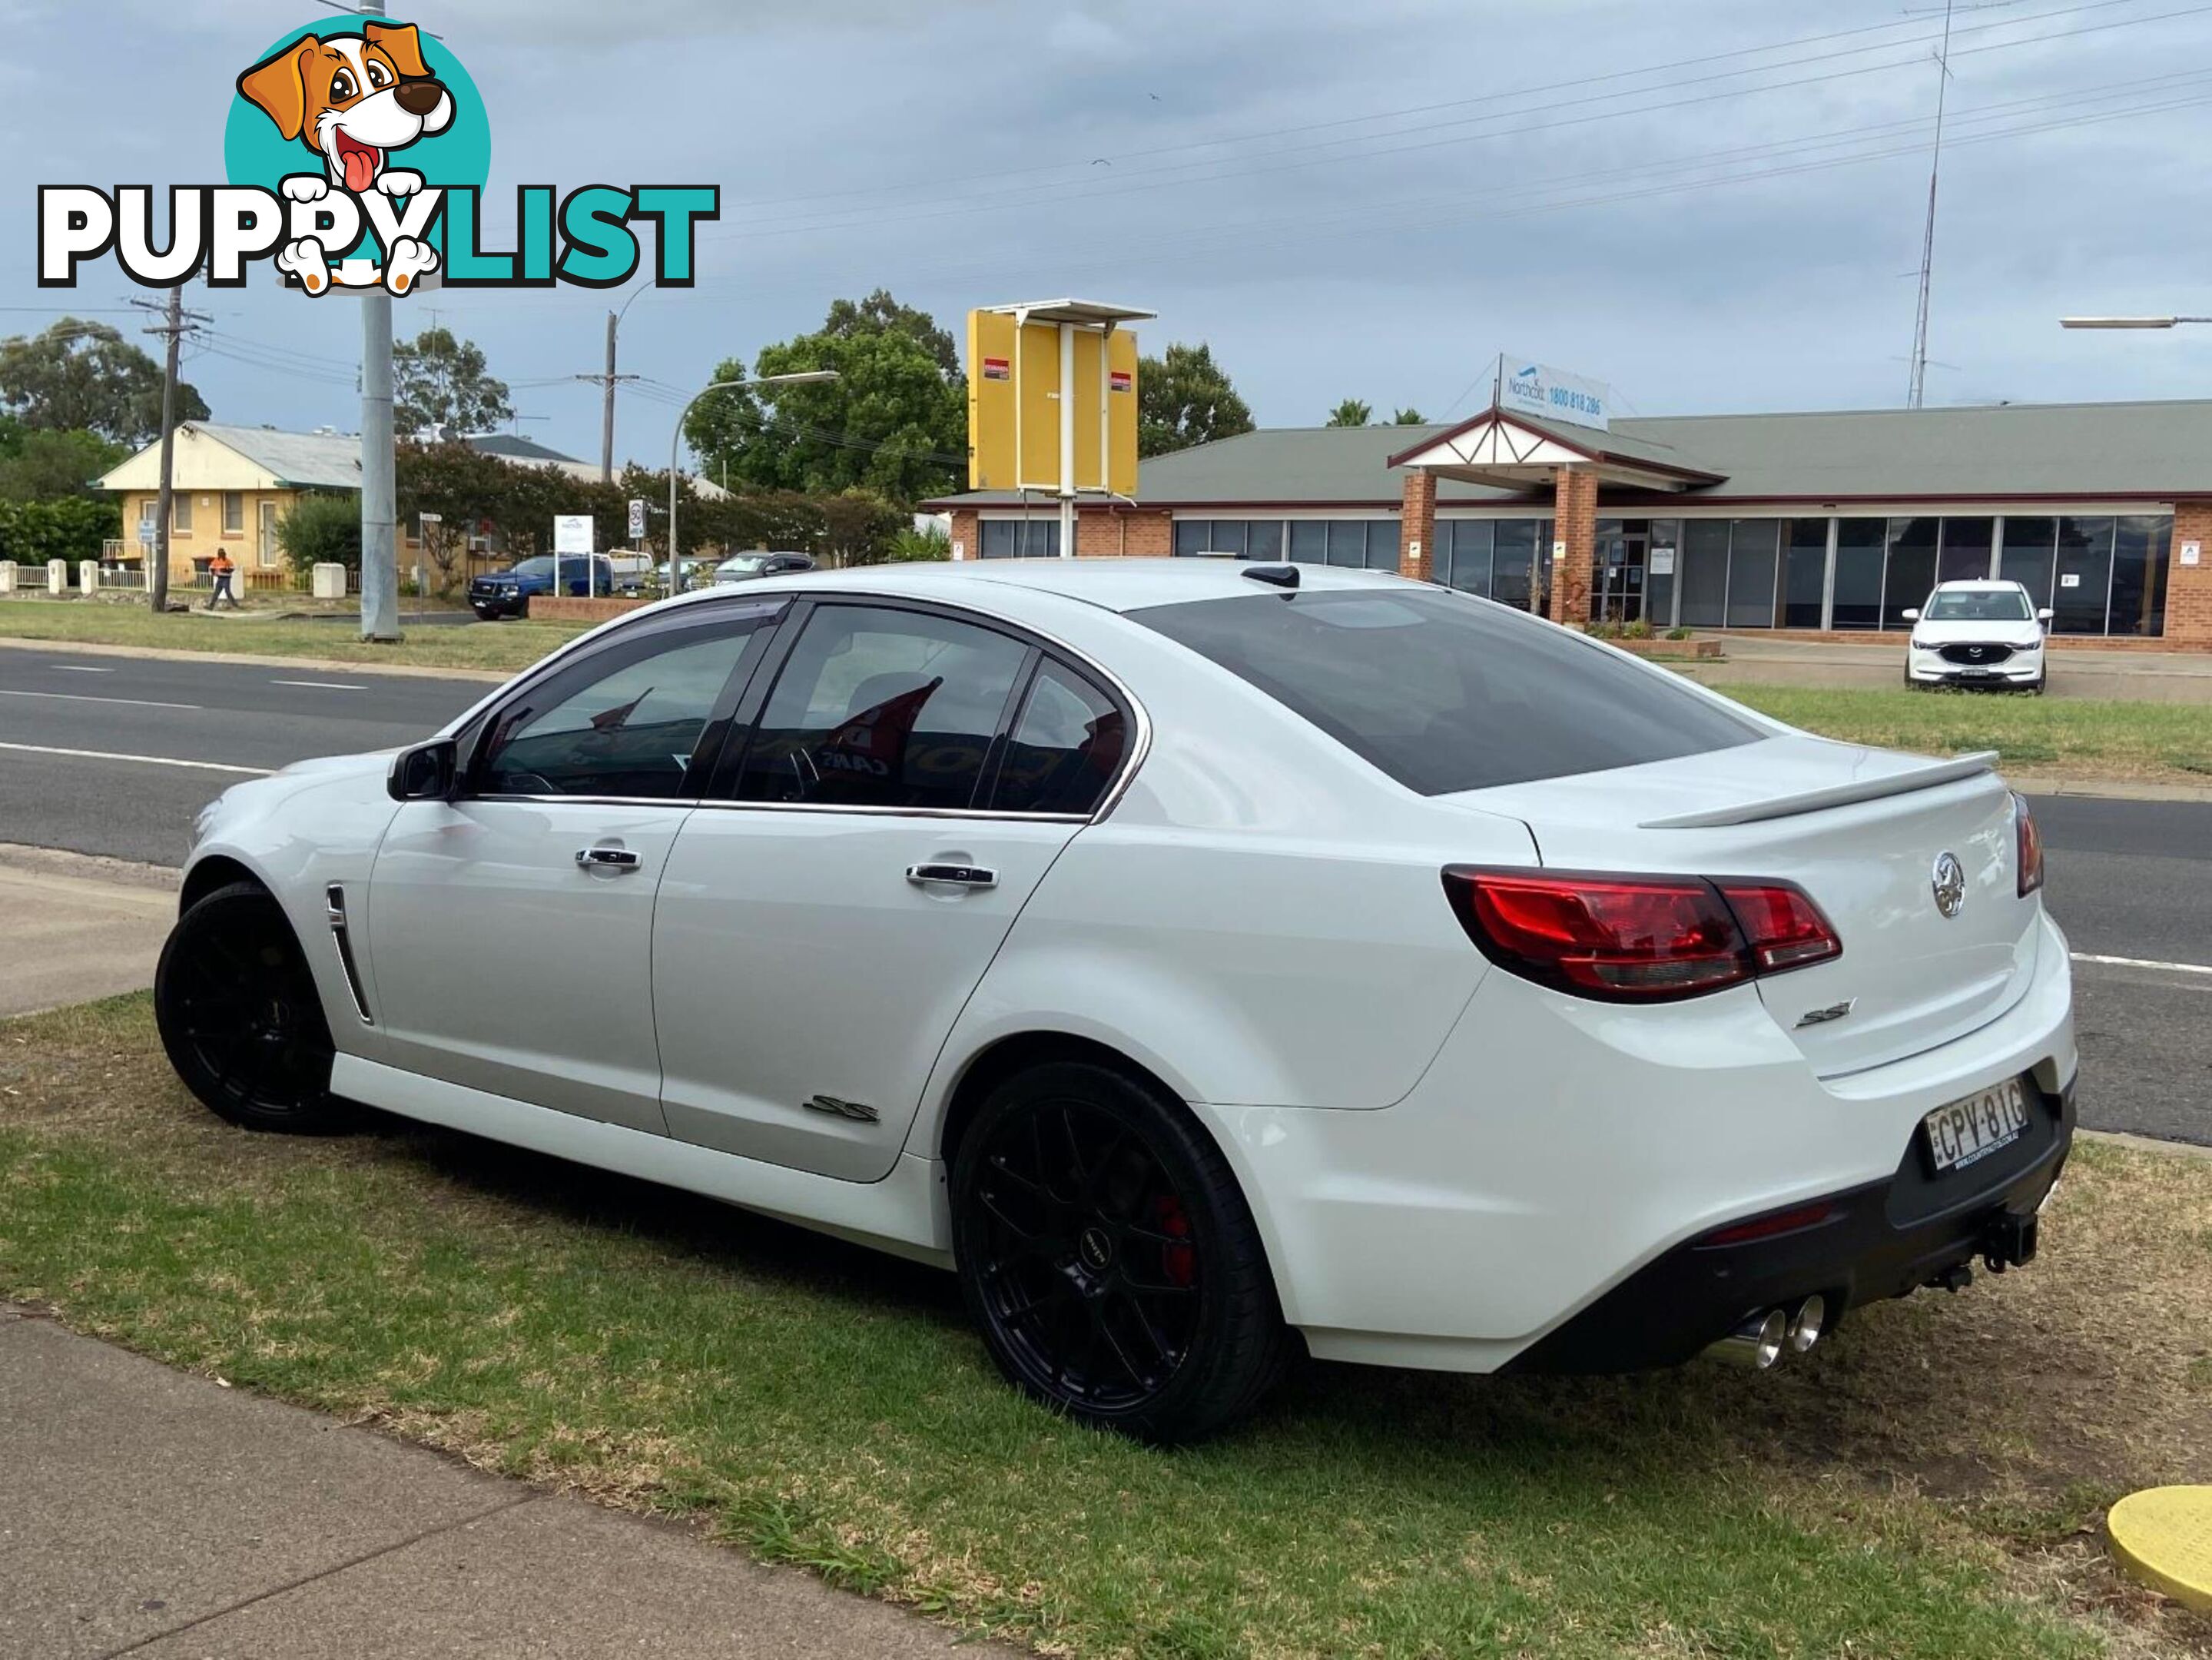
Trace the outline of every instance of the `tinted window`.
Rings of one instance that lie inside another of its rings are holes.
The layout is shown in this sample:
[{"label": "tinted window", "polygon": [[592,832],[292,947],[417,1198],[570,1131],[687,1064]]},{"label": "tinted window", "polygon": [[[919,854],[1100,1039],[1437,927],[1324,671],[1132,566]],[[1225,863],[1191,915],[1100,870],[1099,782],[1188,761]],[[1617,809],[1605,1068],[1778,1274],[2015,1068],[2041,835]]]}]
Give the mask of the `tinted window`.
[{"label": "tinted window", "polygon": [[993,801],[996,808],[1018,812],[1089,814],[1093,812],[1123,762],[1129,739],[1127,720],[1115,705],[1089,684],[1056,665],[1048,663],[1040,669],[1006,750]]},{"label": "tinted window", "polygon": [[2012,589],[1939,591],[1931,596],[1923,613],[1923,619],[1931,622],[1987,621],[2027,621],[2033,615],[2025,595]]},{"label": "tinted window", "polygon": [[742,800],[845,806],[969,808],[1028,648],[992,630],[933,615],[874,606],[829,605],[814,612],[776,683],[746,753],[734,794]]},{"label": "tinted window", "polygon": [[635,652],[618,651],[525,693],[495,716],[476,764],[474,787],[480,795],[580,795],[671,799],[680,795],[703,729],[762,618],[641,642]]},{"label": "tinted window", "polygon": [[1500,606],[1436,589],[1397,593],[1316,593],[1213,599],[1143,609],[1131,615],[1250,682],[1407,787],[1427,795],[1628,766],[1752,742],[1763,733],[1670,678]]},{"label": "tinted window", "polygon": [[1832,617],[1834,629],[1876,629],[1881,622],[1886,526],[1882,519],[1839,519],[1837,523],[1837,547]]}]

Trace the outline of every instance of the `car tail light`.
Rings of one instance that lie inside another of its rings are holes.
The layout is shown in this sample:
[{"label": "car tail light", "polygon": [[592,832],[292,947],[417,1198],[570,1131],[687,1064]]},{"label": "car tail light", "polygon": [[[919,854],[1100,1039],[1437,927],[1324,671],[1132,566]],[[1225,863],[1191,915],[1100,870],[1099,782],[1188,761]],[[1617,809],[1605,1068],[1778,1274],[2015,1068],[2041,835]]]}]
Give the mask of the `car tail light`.
[{"label": "car tail light", "polygon": [[1817,1201],[1721,1228],[1694,1241],[1700,1247],[1731,1245],[1769,1238],[1817,1225],[1827,1219],[1835,1208],[1828,1201]]},{"label": "car tail light", "polygon": [[2017,892],[2022,898],[2042,889],[2044,882],[2043,846],[2026,797],[2014,792],[2017,848]]},{"label": "car tail light", "polygon": [[1715,882],[1700,877],[1657,877],[1494,870],[1453,866],[1443,873],[1447,895],[1469,936],[1491,960],[1524,977],[1573,994],[1610,1001],[1654,1001],[1687,997],[1838,956],[1841,941],[1810,898],[1788,883]]}]

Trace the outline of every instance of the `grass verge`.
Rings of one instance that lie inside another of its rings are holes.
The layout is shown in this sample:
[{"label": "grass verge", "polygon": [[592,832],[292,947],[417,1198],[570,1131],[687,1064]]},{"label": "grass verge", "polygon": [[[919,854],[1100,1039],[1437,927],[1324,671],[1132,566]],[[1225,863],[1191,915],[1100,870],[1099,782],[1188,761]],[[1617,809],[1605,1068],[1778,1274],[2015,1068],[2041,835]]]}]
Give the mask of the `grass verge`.
[{"label": "grass verge", "polygon": [[2212,709],[2192,704],[2043,698],[1942,690],[1798,688],[1761,684],[1714,684],[1713,690],[1795,726],[1848,742],[1942,755],[1996,749],[2006,769],[2203,785],[2212,784]]},{"label": "grass verge", "polygon": [[157,615],[131,605],[0,600],[0,636],[53,642],[318,659],[343,662],[513,672],[528,666],[589,626],[581,623],[519,621],[418,626],[397,643],[371,643],[359,639],[356,629],[340,620],[238,621],[199,615]]},{"label": "grass verge", "polygon": [[335,1142],[246,1135],[188,1101],[160,1060],[143,996],[0,1025],[0,1292],[147,1353],[613,1504],[689,1518],[720,1538],[960,1624],[1070,1654],[1170,1657],[1427,1654],[2038,1657],[2212,1649],[2212,1633],[2114,1581],[2091,1537],[2100,1508],[2133,1484],[2212,1475],[2212,1383],[2190,1371],[2212,1348],[2212,1164],[2091,1147],[2068,1175],[2040,1263],[1960,1297],[1881,1306],[1848,1322],[1811,1361],[1762,1379],[1709,1370],[1615,1380],[1479,1379],[1309,1365],[1257,1423],[1208,1448],[1169,1456],[1066,1426],[1002,1388],[964,1323],[949,1278],[672,1193],[394,1120]]}]

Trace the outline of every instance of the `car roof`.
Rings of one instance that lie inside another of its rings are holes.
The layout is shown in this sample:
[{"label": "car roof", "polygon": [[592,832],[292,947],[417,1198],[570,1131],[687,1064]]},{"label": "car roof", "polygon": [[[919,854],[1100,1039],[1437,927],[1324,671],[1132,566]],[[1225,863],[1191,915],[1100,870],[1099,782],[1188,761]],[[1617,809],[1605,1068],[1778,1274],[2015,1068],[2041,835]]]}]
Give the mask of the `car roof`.
[{"label": "car roof", "polygon": [[2014,590],[2025,591],[2024,585],[2015,581],[1995,579],[1955,579],[1938,583],[1936,591],[1970,591],[1984,592]]},{"label": "car roof", "polygon": [[[1052,593],[1116,611],[1204,599],[1279,593],[1284,591],[1244,575],[1260,568],[1251,562],[1201,557],[1103,557],[915,562],[812,571],[759,579],[746,587],[750,597],[781,590],[818,592],[851,587],[961,603],[1007,605],[1029,593]],[[1302,591],[1372,590],[1406,582],[1395,574],[1302,564],[1295,566]]]}]

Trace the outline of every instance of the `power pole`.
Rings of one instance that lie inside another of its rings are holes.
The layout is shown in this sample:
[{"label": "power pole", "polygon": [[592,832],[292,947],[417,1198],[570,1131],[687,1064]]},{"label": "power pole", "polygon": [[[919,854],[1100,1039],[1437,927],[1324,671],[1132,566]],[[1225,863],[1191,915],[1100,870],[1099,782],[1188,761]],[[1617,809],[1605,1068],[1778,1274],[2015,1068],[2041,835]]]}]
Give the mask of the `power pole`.
[{"label": "power pole", "polygon": [[[362,494],[361,638],[370,641],[396,642],[399,638],[396,526],[392,295],[381,283],[362,289],[362,391],[361,454]],[[358,13],[368,17],[384,15],[383,0],[358,0]]]},{"label": "power pole", "polygon": [[1916,409],[1923,407],[1927,358],[1933,253],[1936,223],[1937,191],[1947,89],[1950,74],[1948,65],[1948,52],[1952,25],[1953,0],[1946,0],[1942,44],[1936,60],[1940,72],[1922,261],[1919,271],[1915,329],[1907,407]]},{"label": "power pole", "polygon": [[607,315],[604,372],[597,374],[581,374],[573,377],[579,380],[599,383],[603,389],[602,483],[612,482],[617,386],[619,382],[641,379],[637,374],[617,374],[619,314],[611,309]]},{"label": "power pole", "polygon": [[[163,323],[144,332],[167,335],[161,421],[160,482],[157,495],[155,544],[146,556],[152,562],[147,574],[149,611],[159,616],[167,610],[173,496],[173,467],[176,397],[182,336],[213,320],[208,314],[184,310],[180,286],[173,286],[162,311]],[[156,310],[151,302],[134,299],[131,303],[143,310]]]}]

